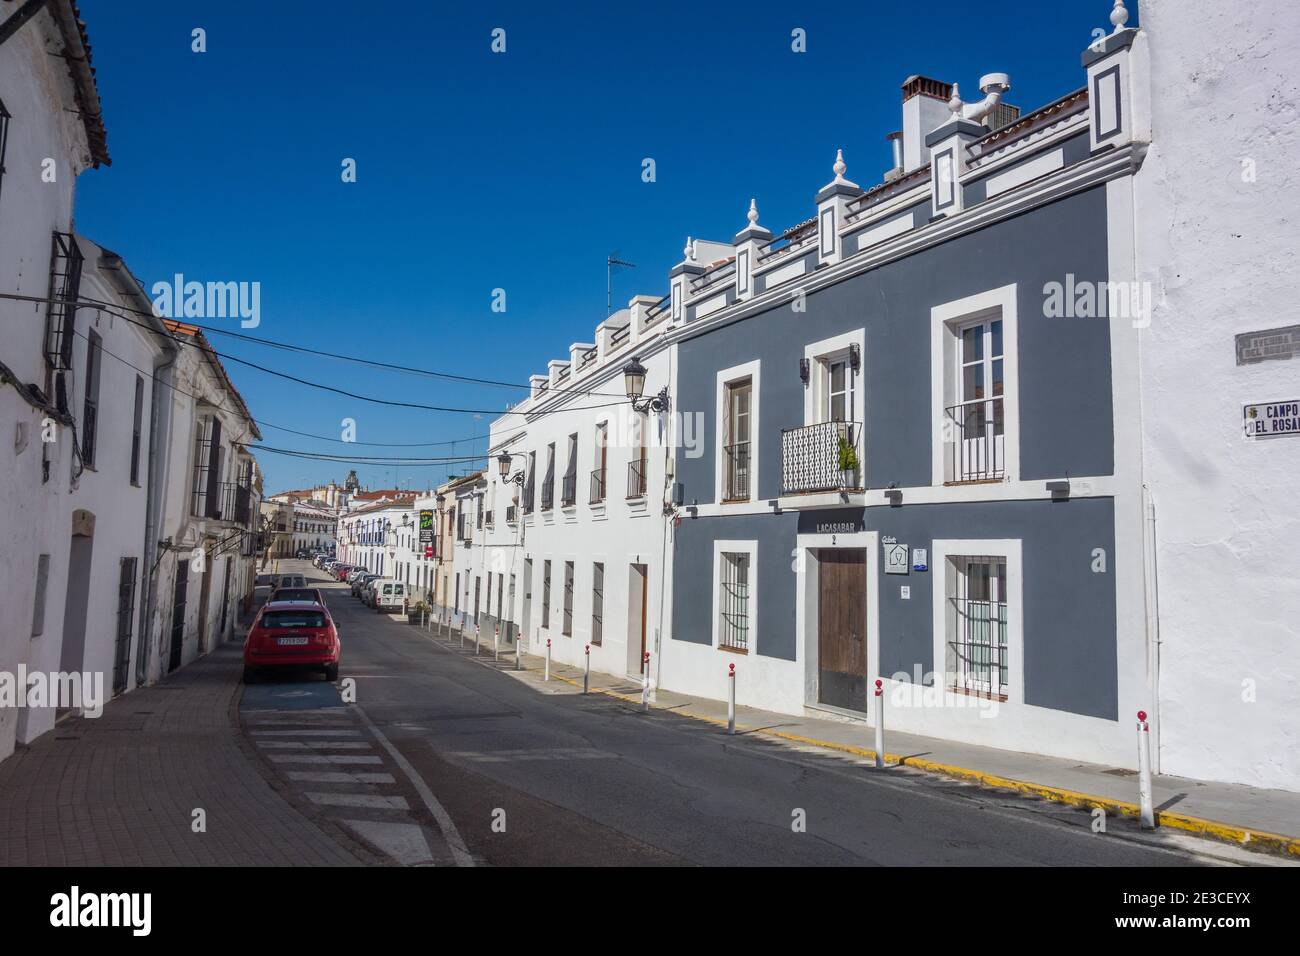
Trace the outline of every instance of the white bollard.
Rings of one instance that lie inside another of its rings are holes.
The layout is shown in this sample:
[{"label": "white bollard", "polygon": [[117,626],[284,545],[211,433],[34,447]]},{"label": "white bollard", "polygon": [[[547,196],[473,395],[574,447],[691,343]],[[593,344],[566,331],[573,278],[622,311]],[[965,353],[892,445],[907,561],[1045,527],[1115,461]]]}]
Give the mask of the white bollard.
[{"label": "white bollard", "polygon": [[551,639],[548,638],[546,642],[544,676],[544,681],[549,681],[550,677],[551,649]]},{"label": "white bollard", "polygon": [[590,666],[590,644],[585,645],[585,666],[583,686],[583,694],[589,694]]},{"label": "white bollard", "polygon": [[460,647],[463,649],[465,645],[465,629],[463,620],[459,621],[460,643]]},{"label": "white bollard", "polygon": [[480,652],[480,641],[481,635],[479,622],[476,617],[475,626],[475,636],[474,640],[475,650],[475,657],[479,656]]},{"label": "white bollard", "polygon": [[523,636],[521,630],[517,630],[515,637],[516,654],[515,657],[515,670],[522,670],[522,656]]},{"label": "white bollard", "polygon": [[1137,716],[1138,743],[1139,747],[1139,784],[1140,824],[1143,829],[1154,829],[1155,825],[1152,798],[1151,763],[1149,730],[1146,711],[1138,711]]},{"label": "white bollard", "polygon": [[494,637],[494,662],[499,662],[499,649],[500,627],[499,623],[495,626]]},{"label": "white bollard", "polygon": [[878,678],[875,682],[874,710],[875,736],[875,767],[880,768],[885,767],[884,754],[884,730],[883,726],[884,716],[882,681]]},{"label": "white bollard", "polygon": [[650,670],[650,653],[646,651],[643,656],[642,707],[642,712],[648,712],[649,708]]},{"label": "white bollard", "polygon": [[729,678],[728,710],[727,731],[728,735],[734,735],[735,731],[735,718],[736,698],[735,663],[730,663],[729,667],[728,680]]}]

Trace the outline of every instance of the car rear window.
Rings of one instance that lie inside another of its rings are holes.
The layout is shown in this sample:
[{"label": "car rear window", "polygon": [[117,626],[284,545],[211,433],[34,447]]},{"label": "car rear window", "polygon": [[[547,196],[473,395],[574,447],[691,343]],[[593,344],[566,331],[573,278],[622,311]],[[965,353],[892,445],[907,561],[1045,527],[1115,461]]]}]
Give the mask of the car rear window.
[{"label": "car rear window", "polygon": [[300,628],[321,628],[325,626],[325,616],[323,612],[308,610],[289,610],[273,610],[264,612],[259,626],[269,629]]},{"label": "car rear window", "polygon": [[398,583],[394,585],[393,593],[396,595],[402,595],[404,592],[404,583]]},{"label": "car rear window", "polygon": [[383,594],[388,595],[392,594],[394,591],[394,585],[390,584],[384,584],[383,587]]}]

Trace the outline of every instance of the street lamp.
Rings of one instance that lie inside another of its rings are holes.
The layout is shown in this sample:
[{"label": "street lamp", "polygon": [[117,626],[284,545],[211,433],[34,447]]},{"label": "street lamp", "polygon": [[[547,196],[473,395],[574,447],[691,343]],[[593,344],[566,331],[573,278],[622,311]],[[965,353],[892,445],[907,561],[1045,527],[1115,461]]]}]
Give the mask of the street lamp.
[{"label": "street lamp", "polygon": [[666,386],[655,396],[642,400],[644,389],[646,370],[635,355],[624,368],[625,390],[634,410],[639,413],[650,411],[659,412],[666,411],[671,406],[668,391]]},{"label": "street lamp", "polygon": [[517,473],[512,476],[510,473],[512,457],[510,453],[503,451],[497,457],[497,461],[499,469],[499,475],[502,482],[512,481],[522,486],[526,480],[522,469]]}]

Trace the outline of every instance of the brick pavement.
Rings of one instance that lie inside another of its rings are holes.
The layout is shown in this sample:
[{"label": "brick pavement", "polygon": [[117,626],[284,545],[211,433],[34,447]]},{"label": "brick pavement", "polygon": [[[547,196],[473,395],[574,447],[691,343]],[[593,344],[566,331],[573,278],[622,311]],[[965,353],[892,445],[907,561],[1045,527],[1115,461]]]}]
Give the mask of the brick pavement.
[{"label": "brick pavement", "polygon": [[[71,718],[0,764],[0,865],[121,865],[208,866],[357,865],[368,862],[342,846],[284,799],[268,781],[239,730],[236,708],[240,686],[240,643],[231,641],[154,685],[129,693],[107,704],[100,719]],[[206,833],[191,831],[192,812],[197,808],[206,810]]]}]

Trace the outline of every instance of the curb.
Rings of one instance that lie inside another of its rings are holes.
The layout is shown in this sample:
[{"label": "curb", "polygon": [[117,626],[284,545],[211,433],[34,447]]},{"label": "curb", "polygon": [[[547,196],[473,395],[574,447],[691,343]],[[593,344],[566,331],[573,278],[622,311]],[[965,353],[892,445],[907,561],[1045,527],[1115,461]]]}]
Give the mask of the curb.
[{"label": "curb", "polygon": [[[1084,808],[1100,808],[1124,817],[1137,818],[1141,815],[1137,804],[1077,791],[1019,780],[968,768],[886,752],[883,757],[887,764],[902,766],[979,784],[986,787],[1013,791],[1058,803]],[[1240,846],[1253,851],[1269,852],[1300,858],[1300,838],[1166,811],[1155,811],[1156,826],[1186,831],[1194,835]],[[818,739],[781,731],[745,728],[737,723],[737,731],[855,755],[875,761],[876,752],[869,748]],[[726,726],[726,721],[676,708],[674,714],[716,726]],[[592,692],[639,705],[641,699],[600,688],[592,688]],[[551,678],[580,687],[580,682],[552,673]]]}]

